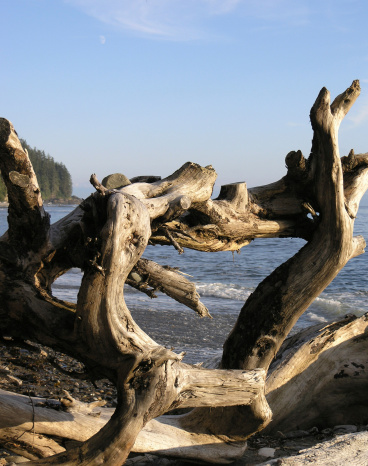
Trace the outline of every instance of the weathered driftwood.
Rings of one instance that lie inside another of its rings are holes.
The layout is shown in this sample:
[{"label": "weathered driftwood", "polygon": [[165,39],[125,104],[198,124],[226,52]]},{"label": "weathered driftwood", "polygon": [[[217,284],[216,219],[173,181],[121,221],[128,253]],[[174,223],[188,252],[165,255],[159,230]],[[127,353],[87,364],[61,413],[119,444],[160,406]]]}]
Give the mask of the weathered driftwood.
[{"label": "weathered driftwood", "polygon": [[[63,438],[67,446],[86,441],[106,424],[113,414],[115,409],[84,406],[76,409],[71,407],[65,407],[65,411],[54,409],[65,401],[60,402],[38,398],[32,398],[0,390],[0,441],[5,447],[30,459],[45,458],[53,454],[66,450],[49,437]],[[149,453],[168,456],[188,458],[194,458],[219,464],[229,463],[243,454],[246,446],[243,442],[224,443],[224,439],[215,437],[209,433],[192,433],[181,429],[179,416],[165,416],[156,420],[151,420],[140,432],[132,449],[136,453]],[[20,440],[14,443],[14,439]]]},{"label": "weathered driftwood", "polygon": [[133,269],[126,282],[133,287],[141,291],[145,292],[148,286],[152,286],[152,293],[157,290],[161,291],[170,297],[192,309],[201,317],[211,317],[207,308],[201,303],[199,295],[196,289],[195,285],[174,269],[167,267],[163,267],[152,261],[145,259],[140,259]]},{"label": "weathered driftwood", "polygon": [[[271,365],[266,385],[267,400],[273,412],[272,421],[264,431],[269,434],[313,427],[327,427],[347,423],[364,424],[368,416],[366,393],[368,381],[366,368],[368,340],[366,336],[368,325],[367,315],[359,318],[350,315],[340,321],[332,324],[320,324],[305,330],[287,339]],[[114,409],[101,407],[99,402],[89,404],[79,403],[68,396],[60,402],[14,394],[0,390],[0,438],[5,446],[7,441],[21,436],[22,444],[18,451],[31,450],[35,439],[44,446],[42,451],[38,446],[38,455],[42,457],[50,456],[50,451],[60,452],[62,448],[52,440],[48,449],[48,438],[40,434],[82,442],[87,440],[104,426],[113,414]],[[133,447],[133,452],[188,458],[209,459],[213,462],[224,463],[243,454],[245,446],[244,442],[223,445],[223,439],[214,439],[211,434],[205,433],[194,435],[181,429],[180,416],[162,416],[151,421],[140,431]],[[214,380],[211,376],[216,372],[208,371],[203,393],[210,389],[213,394],[216,384],[222,392],[221,383],[229,383],[226,378]],[[202,370],[198,367],[198,375],[187,381],[187,390],[191,392],[193,381],[203,382]],[[234,403],[243,403],[246,385],[240,377],[239,381],[241,389],[238,400],[233,399]],[[64,410],[56,409],[57,405],[64,405]]]},{"label": "weathered driftwood", "polygon": [[368,314],[359,318],[349,315],[341,321],[327,325],[318,325],[304,331],[286,340],[270,369],[266,387],[267,399],[273,411],[273,420],[267,428],[267,432],[285,431],[349,424],[365,425],[368,418],[367,390],[368,384],[367,357],[368,341],[367,337],[368,327]]},{"label": "weathered driftwood", "polygon": [[[351,258],[363,252],[365,243],[362,237],[353,238],[353,226],[360,200],[368,184],[367,156],[350,154],[342,161],[339,156],[337,138],[339,125],[360,93],[359,82],[355,82],[331,104],[328,90],[322,89],[310,113],[314,133],[311,156],[306,160],[299,151],[289,153],[286,158],[288,173],[283,179],[270,185],[248,190],[244,182],[225,186],[216,200],[210,199],[216,175],[212,166],[204,167],[189,162],[170,176],[161,180],[144,178],[118,189],[107,189],[92,175],[91,181],[97,191],[65,218],[51,226],[45,213],[33,170],[11,124],[5,119],[0,120],[0,169],[9,192],[9,230],[0,240],[0,326],[2,334],[49,345],[82,361],[93,378],[108,378],[117,385],[118,406],[104,427],[82,444],[44,460],[34,460],[32,464],[99,464],[122,465],[135,443],[137,449],[216,462],[226,462],[239,456],[245,447],[244,440],[270,423],[272,413],[265,397],[265,375],[272,360],[298,318]],[[205,315],[194,287],[186,282],[175,290],[171,282],[177,279],[177,273],[139,260],[148,242],[172,245],[178,249],[188,247],[203,251],[237,250],[256,237],[297,236],[307,239],[307,243],[295,256],[278,268],[260,284],[244,305],[234,328],[225,343],[220,370],[209,370],[183,364],[181,356],[159,345],[138,327],[125,304],[123,283],[143,280]],[[56,300],[49,291],[55,279],[72,267],[80,267],[84,273],[76,305]],[[181,407],[195,407],[190,413],[180,416],[161,417],[168,411]]]}]

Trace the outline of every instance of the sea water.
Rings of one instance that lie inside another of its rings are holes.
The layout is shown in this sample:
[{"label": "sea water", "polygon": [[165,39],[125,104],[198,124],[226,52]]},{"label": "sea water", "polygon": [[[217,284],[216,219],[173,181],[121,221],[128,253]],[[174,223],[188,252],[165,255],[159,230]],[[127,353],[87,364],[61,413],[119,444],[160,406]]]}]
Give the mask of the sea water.
[{"label": "sea water", "polygon": [[[182,256],[171,246],[148,246],[143,256],[162,265],[168,265],[180,268],[196,285],[202,301],[210,311],[213,319],[201,318],[191,310],[161,293],[157,293],[157,298],[152,299],[126,285],[124,291],[125,299],[134,319],[153,339],[177,352],[186,351],[186,362],[197,362],[220,353],[224,341],[234,324],[238,314],[245,301],[259,283],[279,265],[295,254],[304,244],[304,240],[293,238],[258,239],[242,249],[240,254],[228,252],[206,253],[186,249]],[[294,331],[313,324],[327,322],[341,318],[348,313],[360,315],[368,311],[368,256],[364,254],[351,260],[327,288],[313,303],[296,324]],[[76,302],[82,274],[79,269],[72,269],[57,280],[53,286],[53,294],[61,299]],[[355,224],[355,234],[362,234],[368,241],[368,206],[361,206]],[[54,223],[76,207],[70,206],[46,206]],[[7,209],[0,208],[0,235],[7,229]]]}]

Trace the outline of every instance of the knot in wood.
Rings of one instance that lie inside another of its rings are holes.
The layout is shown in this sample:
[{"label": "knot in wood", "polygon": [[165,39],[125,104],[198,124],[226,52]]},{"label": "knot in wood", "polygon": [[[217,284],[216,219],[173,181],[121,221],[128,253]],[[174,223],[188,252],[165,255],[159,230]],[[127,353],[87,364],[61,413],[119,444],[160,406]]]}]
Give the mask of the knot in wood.
[{"label": "knot in wood", "polygon": [[15,171],[11,171],[9,174],[9,178],[10,180],[13,184],[22,188],[27,188],[30,183],[30,179],[28,176]]},{"label": "knot in wood", "polygon": [[296,181],[300,181],[301,179],[305,178],[307,173],[306,166],[306,160],[300,150],[296,151],[292,151],[287,154],[285,160],[286,165],[288,169],[287,176],[292,179]]}]

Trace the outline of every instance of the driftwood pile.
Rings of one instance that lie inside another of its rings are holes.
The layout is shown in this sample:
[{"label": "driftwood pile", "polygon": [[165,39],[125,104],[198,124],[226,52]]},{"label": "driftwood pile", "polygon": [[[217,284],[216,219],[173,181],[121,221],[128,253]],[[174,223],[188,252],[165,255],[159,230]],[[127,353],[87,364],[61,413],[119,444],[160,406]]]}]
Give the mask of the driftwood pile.
[{"label": "driftwood pile", "polygon": [[[340,159],[337,139],[339,125],[361,92],[357,80],[331,103],[329,92],[323,87],[309,114],[314,134],[310,156],[306,160],[299,150],[286,155],[287,175],[275,183],[248,190],[244,182],[223,186],[217,200],[210,199],[217,174],[213,168],[187,163],[168,178],[137,177],[118,189],[104,187],[93,174],[91,181],[96,191],[70,214],[51,226],[32,166],[11,123],[0,119],[0,170],[7,187],[9,200],[8,231],[0,239],[0,326],[2,335],[16,340],[37,342],[69,355],[82,362],[91,379],[109,379],[117,387],[117,406],[113,413],[109,409],[81,404],[67,395],[62,401],[65,410],[58,411],[28,403],[30,399],[2,393],[0,397],[1,437],[7,439],[18,439],[22,431],[22,449],[34,448],[34,432],[46,448],[37,451],[31,464],[84,465],[123,465],[131,451],[220,463],[230,462],[244,454],[247,438],[264,429],[307,428],[319,424],[360,423],[368,418],[368,409],[365,396],[367,385],[367,319],[349,316],[341,322],[312,329],[285,341],[296,321],[350,259],[364,252],[365,240],[352,234],[360,200],[368,186],[368,155],[351,153]],[[148,243],[171,245],[181,252],[184,247],[209,252],[241,249],[256,237],[303,237],[307,243],[297,254],[279,267],[260,284],[241,309],[236,323],[225,343],[219,369],[210,369],[183,363],[181,355],[159,345],[136,325],[124,301],[123,283],[127,283],[147,293],[158,288],[204,317],[209,316],[192,284],[175,271],[140,258]],[[51,284],[71,267],[81,268],[84,273],[76,305],[53,298]],[[59,441],[62,437],[84,442],[65,451]],[[166,414],[182,408],[193,408],[184,415]]]}]

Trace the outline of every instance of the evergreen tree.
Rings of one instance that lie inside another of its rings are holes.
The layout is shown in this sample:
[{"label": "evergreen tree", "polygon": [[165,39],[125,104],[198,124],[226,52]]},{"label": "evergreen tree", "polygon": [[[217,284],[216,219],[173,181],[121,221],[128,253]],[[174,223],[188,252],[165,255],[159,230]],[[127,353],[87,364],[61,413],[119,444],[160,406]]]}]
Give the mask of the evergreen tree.
[{"label": "evergreen tree", "polygon": [[5,184],[0,176],[0,202],[3,202],[6,198],[7,193],[6,189]]},{"label": "evergreen tree", "polygon": [[[53,161],[55,160],[50,155],[46,155],[45,152],[29,146],[26,141],[21,139],[21,143],[24,149],[27,149],[29,157],[31,161],[37,177],[43,199],[47,200],[55,198],[67,199],[71,197],[72,193],[72,181],[71,176],[64,164]],[[0,202],[5,200],[7,194],[5,184],[0,176]]]}]

